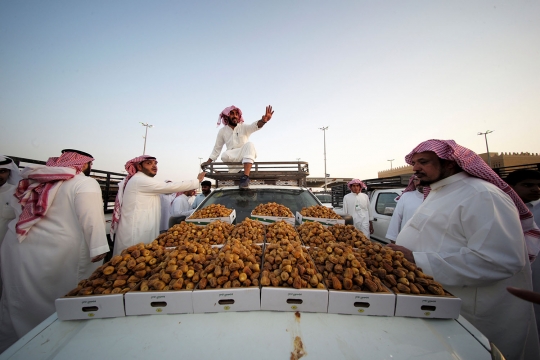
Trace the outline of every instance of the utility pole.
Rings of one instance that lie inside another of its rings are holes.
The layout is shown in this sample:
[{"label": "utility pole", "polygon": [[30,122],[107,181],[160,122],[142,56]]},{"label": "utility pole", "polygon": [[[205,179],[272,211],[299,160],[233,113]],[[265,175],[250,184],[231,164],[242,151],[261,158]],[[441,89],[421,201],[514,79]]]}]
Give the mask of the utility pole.
[{"label": "utility pole", "polygon": [[143,155],[145,155],[146,145],[147,136],[148,128],[152,128],[154,126],[148,123],[143,123],[141,122],[139,123],[146,127],[145,131],[144,142]]},{"label": "utility pole", "polygon": [[484,135],[485,139],[486,146],[487,152],[488,166],[491,168],[490,156],[488,144],[487,137],[487,135],[493,132],[494,131],[489,130],[485,130],[487,131],[483,133],[482,132],[478,132],[477,135]]},{"label": "utility pole", "polygon": [[391,166],[391,171],[392,169],[392,162],[396,159],[392,159],[390,160],[386,160],[390,162]]},{"label": "utility pole", "polygon": [[324,175],[325,183],[324,187],[326,193],[327,190],[327,177],[326,158],[326,148],[325,133],[327,129],[328,131],[328,126],[320,128],[319,129],[323,131],[324,137]]}]

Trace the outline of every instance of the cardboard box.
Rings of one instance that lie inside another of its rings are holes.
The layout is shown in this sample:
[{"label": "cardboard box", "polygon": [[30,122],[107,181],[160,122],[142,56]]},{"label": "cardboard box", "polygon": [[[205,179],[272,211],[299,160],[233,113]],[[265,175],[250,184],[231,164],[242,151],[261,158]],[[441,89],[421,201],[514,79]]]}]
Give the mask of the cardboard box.
[{"label": "cardboard box", "polygon": [[272,224],[279,221],[284,221],[292,225],[293,226],[295,226],[295,217],[282,217],[270,216],[256,215],[250,214],[250,219],[258,221],[266,225]]},{"label": "cardboard box", "polygon": [[74,320],[100,318],[121,317],[125,317],[124,304],[124,294],[113,294],[109,295],[95,295],[72,297],[65,297],[56,299],[55,304],[57,315],[60,320]]},{"label": "cardboard box", "polygon": [[380,292],[376,293],[360,291],[349,291],[329,290],[328,313],[358,315],[385,316],[394,316],[396,299],[396,295],[390,291],[386,292]]},{"label": "cardboard box", "polygon": [[260,310],[260,288],[255,286],[251,287],[241,288],[213,289],[209,289],[201,290],[197,289],[192,292],[193,312],[198,313],[227,312],[236,311],[256,311]]},{"label": "cardboard box", "polygon": [[328,290],[324,289],[314,289],[306,288],[300,289],[281,287],[262,287],[261,292],[261,310],[286,311],[318,312],[322,313],[326,313],[328,309]]},{"label": "cardboard box", "polygon": [[395,316],[426,318],[456,319],[460,316],[461,299],[454,296],[421,295],[405,294],[396,294],[396,301]]},{"label": "cardboard box", "polygon": [[124,297],[125,299],[125,310],[126,316],[135,315],[148,315],[193,313],[192,300],[192,290],[180,290],[176,291],[146,291],[148,292],[133,291],[127,292]]},{"label": "cardboard box", "polygon": [[296,219],[299,224],[302,224],[306,222],[317,222],[321,223],[324,227],[332,226],[338,224],[345,224],[345,220],[343,219],[338,219],[320,218],[308,217],[304,217],[299,213],[301,212],[297,212],[296,215]]},{"label": "cardboard box", "polygon": [[196,224],[197,225],[201,225],[203,226],[211,223],[212,222],[219,220],[232,224],[236,218],[236,212],[234,208],[233,210],[229,216],[227,217],[214,218],[194,219],[188,218],[184,220],[187,222],[191,222]]}]

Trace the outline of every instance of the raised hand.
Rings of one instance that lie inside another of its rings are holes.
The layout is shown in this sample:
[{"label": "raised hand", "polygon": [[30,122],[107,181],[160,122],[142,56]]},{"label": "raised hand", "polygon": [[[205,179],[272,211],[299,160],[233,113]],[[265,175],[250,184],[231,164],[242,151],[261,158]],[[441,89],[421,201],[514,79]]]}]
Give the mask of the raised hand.
[{"label": "raised hand", "polygon": [[274,112],[271,105],[270,105],[266,107],[266,111],[261,120],[266,123],[267,122],[271,119]]}]

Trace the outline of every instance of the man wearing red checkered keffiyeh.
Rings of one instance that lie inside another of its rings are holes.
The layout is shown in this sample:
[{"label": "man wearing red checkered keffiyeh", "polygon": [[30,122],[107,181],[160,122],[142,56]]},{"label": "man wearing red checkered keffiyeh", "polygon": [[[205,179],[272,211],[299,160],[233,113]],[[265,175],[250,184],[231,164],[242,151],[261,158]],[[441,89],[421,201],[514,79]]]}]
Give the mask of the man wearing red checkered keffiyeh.
[{"label": "man wearing red checkered keffiyeh", "polygon": [[352,215],[354,226],[364,234],[369,239],[371,234],[374,232],[372,221],[373,221],[373,215],[371,212],[369,198],[366,194],[361,192],[362,190],[367,188],[365,184],[358,179],[352,179],[347,185],[351,191],[351,192],[343,197],[343,210],[344,214]]},{"label": "man wearing red checkered keffiyeh", "polygon": [[538,252],[538,231],[522,202],[512,189],[497,176],[477,154],[451,140],[428,140],[417,146],[404,160],[412,166],[415,174],[426,188],[424,194],[428,195],[410,220],[400,232],[392,248],[403,252],[404,256],[437,280],[451,293],[462,299],[461,314],[499,348],[505,357],[510,359],[539,358],[540,354],[532,305],[524,302],[505,291],[508,286],[531,290],[531,272],[529,257],[534,258]]},{"label": "man wearing red checkered keffiyeh", "polygon": [[4,283],[0,308],[2,312],[0,316],[0,352],[56,311],[54,301],[75,287],[80,280],[88,278],[99,265],[98,261],[109,251],[106,237],[101,190],[96,180],[88,176],[94,159],[91,155],[77,150],[66,149],[59,157],[50,158],[45,165],[30,165],[24,168],[15,196],[18,200],[20,215],[10,223],[0,251],[2,276]]},{"label": "man wearing red checkered keffiyeh", "polygon": [[128,161],[125,166],[128,175],[119,185],[119,191],[115,203],[115,207],[111,229],[111,234],[114,239],[114,255],[117,255],[130,246],[140,243],[150,243],[160,234],[161,206],[160,194],[169,194],[197,188],[199,184],[204,178],[204,172],[200,173],[196,179],[187,181],[175,182],[165,182],[154,179],[158,170],[156,158],[148,155],[143,155]]},{"label": "man wearing red checkered keffiyeh", "polygon": [[[206,163],[201,164],[204,166],[216,160],[219,156],[224,145],[226,146],[226,150],[221,156],[222,162],[242,162],[244,171],[240,178],[239,186],[241,190],[249,188],[250,179],[249,177],[252,166],[257,156],[255,146],[249,139],[250,135],[260,129],[271,119],[274,112],[271,106],[266,106],[266,111],[260,120],[256,121],[251,124],[245,125],[241,110],[237,107],[233,105],[224,109],[219,115],[217,125],[223,123],[224,127],[219,130],[213,150]],[[235,172],[239,170],[239,167],[235,165],[229,165],[229,172]]]}]

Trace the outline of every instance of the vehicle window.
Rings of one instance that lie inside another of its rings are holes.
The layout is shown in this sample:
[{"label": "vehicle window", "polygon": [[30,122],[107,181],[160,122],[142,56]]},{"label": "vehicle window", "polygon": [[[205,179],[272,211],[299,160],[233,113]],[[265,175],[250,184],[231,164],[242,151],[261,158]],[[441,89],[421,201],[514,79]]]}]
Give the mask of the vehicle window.
[{"label": "vehicle window", "polygon": [[394,199],[398,196],[397,194],[392,192],[393,193],[380,193],[377,198],[375,207],[378,214],[388,215],[392,215],[397,203]]},{"label": "vehicle window", "polygon": [[206,198],[199,208],[201,209],[212,204],[221,204],[228,208],[236,210],[237,216],[237,223],[242,221],[251,214],[252,210],[258,205],[270,202],[275,202],[283,205],[287,207],[295,214],[303,208],[316,205],[320,205],[312,194],[308,190],[294,189],[251,189],[247,190],[231,189],[233,190],[215,191]]},{"label": "vehicle window", "polygon": [[321,202],[322,203],[330,203],[332,202],[331,195],[332,194],[314,194]]}]

